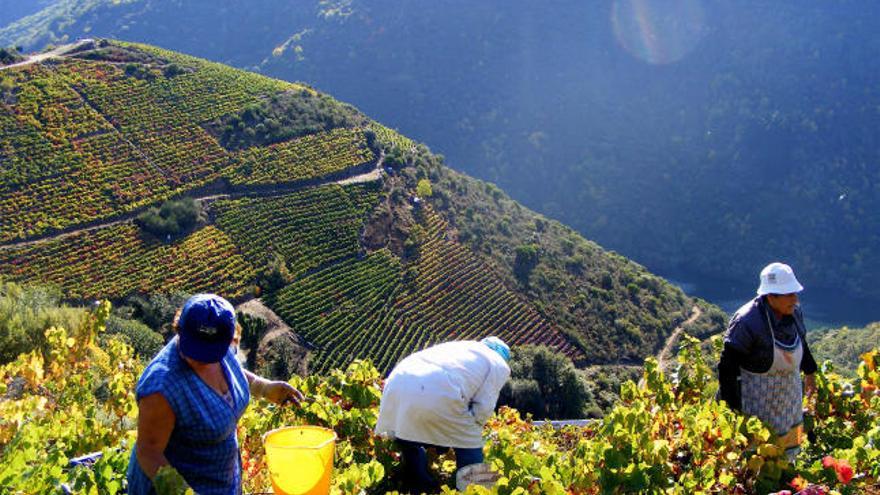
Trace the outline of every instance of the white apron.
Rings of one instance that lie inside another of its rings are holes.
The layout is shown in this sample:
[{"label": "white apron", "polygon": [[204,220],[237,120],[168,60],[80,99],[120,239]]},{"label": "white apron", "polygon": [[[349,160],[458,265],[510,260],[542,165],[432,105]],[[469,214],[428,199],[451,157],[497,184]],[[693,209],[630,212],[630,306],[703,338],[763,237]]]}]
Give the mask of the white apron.
[{"label": "white apron", "polygon": [[772,367],[766,373],[754,373],[744,369],[740,370],[742,409],[745,414],[756,416],[769,425],[778,437],[778,444],[786,449],[786,454],[791,460],[798,454],[803,434],[803,386],[800,370],[801,361],[803,357],[803,344],[798,330],[792,345],[785,345],[776,340],[772,322],[765,308],[765,314],[774,345],[774,355]]}]

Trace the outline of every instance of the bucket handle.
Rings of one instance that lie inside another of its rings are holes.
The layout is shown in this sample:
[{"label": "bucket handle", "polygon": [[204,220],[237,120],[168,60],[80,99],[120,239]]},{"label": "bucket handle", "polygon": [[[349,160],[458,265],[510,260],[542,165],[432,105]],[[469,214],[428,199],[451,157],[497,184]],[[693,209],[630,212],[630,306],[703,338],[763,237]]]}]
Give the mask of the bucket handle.
[{"label": "bucket handle", "polygon": [[[329,438],[323,442],[315,446],[303,447],[295,447],[299,449],[318,450],[323,448],[332,442],[335,442],[338,438],[338,436],[334,430],[326,428],[320,427],[312,427],[317,428],[325,429],[333,433],[332,437]],[[265,444],[267,437],[271,434],[289,427],[281,427],[264,433],[261,439],[263,444]],[[294,448],[292,447],[282,447],[277,448]]]}]

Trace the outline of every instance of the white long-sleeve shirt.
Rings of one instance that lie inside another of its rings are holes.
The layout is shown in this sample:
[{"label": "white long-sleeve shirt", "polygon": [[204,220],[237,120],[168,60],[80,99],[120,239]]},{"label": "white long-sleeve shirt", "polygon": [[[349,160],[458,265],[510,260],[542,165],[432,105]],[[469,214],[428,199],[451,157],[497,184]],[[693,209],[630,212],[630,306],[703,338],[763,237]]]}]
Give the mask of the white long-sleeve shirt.
[{"label": "white long-sleeve shirt", "polygon": [[510,368],[501,356],[485,345],[476,341],[456,341],[437,345],[408,356],[395,367],[385,383],[376,430],[378,434],[400,439],[453,448],[482,448],[482,428],[493,412],[501,389],[510,376]]}]

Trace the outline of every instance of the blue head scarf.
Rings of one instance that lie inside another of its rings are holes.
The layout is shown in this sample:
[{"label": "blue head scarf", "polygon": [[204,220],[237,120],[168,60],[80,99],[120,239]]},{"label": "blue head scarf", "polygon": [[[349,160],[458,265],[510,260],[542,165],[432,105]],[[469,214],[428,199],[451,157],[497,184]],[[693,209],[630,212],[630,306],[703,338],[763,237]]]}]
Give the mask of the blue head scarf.
[{"label": "blue head scarf", "polygon": [[506,361],[510,361],[510,350],[509,346],[500,339],[494,336],[484,338],[480,342],[485,345],[491,349],[496,352]]}]

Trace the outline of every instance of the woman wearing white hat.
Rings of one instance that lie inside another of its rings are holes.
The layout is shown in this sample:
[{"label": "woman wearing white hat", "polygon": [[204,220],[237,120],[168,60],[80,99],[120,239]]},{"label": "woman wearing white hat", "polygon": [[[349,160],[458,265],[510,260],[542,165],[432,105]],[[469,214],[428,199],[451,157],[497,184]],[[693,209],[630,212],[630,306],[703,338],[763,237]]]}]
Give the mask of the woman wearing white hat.
[{"label": "woman wearing white hat", "polygon": [[507,345],[496,337],[488,337],[480,341],[458,341],[439,344],[408,356],[393,369],[384,386],[376,432],[395,439],[402,452],[407,486],[416,493],[435,493],[439,488],[428,471],[426,449],[430,447],[453,448],[458,469],[483,462],[483,425],[493,413],[500,391],[510,376],[509,360],[510,351]]},{"label": "woman wearing white hat", "polygon": [[[779,436],[788,456],[792,459],[799,451],[803,430],[803,417],[802,408],[804,384],[809,395],[815,391],[814,375],[817,365],[806,342],[803,318],[798,302],[798,295],[803,289],[789,266],[782,263],[771,263],[762,270],[756,298],[741,307],[732,317],[724,339],[724,346],[718,367],[720,388],[719,395],[732,408],[761,419]],[[805,380],[801,379],[801,372],[805,373]]]}]

